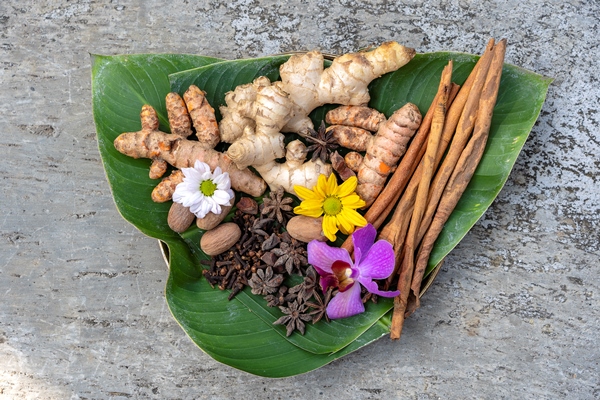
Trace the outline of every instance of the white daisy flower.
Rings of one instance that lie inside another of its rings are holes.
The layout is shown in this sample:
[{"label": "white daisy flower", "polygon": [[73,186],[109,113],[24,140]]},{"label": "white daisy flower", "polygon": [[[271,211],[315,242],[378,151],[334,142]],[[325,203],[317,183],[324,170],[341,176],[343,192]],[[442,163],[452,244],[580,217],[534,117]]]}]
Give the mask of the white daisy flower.
[{"label": "white daisy flower", "polygon": [[218,167],[211,173],[210,168],[206,163],[196,160],[193,168],[181,168],[184,175],[183,182],[177,185],[173,196],[173,201],[181,204],[186,207],[199,218],[203,218],[210,212],[216,214],[220,214],[222,210],[220,206],[231,206],[230,202],[235,196],[231,186],[229,174],[224,172]]}]

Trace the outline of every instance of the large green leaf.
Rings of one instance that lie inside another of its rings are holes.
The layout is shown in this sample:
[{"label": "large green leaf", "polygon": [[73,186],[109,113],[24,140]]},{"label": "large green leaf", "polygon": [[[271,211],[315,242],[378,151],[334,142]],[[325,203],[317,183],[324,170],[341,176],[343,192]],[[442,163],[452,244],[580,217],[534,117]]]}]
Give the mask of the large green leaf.
[{"label": "large green leaf", "polygon": [[[140,130],[139,115],[142,104],[151,104],[158,110],[162,130],[168,131],[163,97],[170,91],[168,74],[174,89],[181,92],[193,82],[209,93],[209,99],[215,108],[223,103],[224,93],[239,83],[250,82],[254,77],[264,74],[275,80],[278,75],[277,66],[285,60],[285,56],[229,62],[199,56],[179,55],[136,55],[138,56],[93,57],[93,106],[100,151],[116,204],[122,215],[147,235],[162,240],[169,246],[170,270],[166,291],[167,302],[176,320],[199,347],[216,359],[229,365],[258,375],[275,377],[299,374],[322,366],[381,337],[389,331],[389,314],[383,315],[389,305],[384,304],[377,312],[372,306],[361,318],[366,318],[368,323],[359,323],[350,319],[327,325],[323,323],[308,327],[305,337],[295,334],[286,339],[281,327],[271,325],[278,311],[265,306],[264,302],[245,291],[232,301],[227,301],[228,294],[211,288],[202,277],[199,258],[205,257],[196,246],[197,238],[182,237],[173,233],[165,223],[169,205],[152,203],[149,194],[157,182],[148,178],[149,160],[135,160],[119,154],[111,144],[120,132]],[[488,207],[501,189],[539,113],[550,81],[530,72],[506,65],[486,153],[470,185],[435,246],[429,265],[435,265],[456,245]],[[476,61],[476,56],[454,53],[436,53],[417,56],[406,66],[373,82],[371,86],[372,105],[388,115],[407,101],[415,102],[423,112],[427,109],[437,87],[440,71],[450,57],[455,60],[454,82],[462,83]],[[333,341],[332,335],[340,336]]]}]

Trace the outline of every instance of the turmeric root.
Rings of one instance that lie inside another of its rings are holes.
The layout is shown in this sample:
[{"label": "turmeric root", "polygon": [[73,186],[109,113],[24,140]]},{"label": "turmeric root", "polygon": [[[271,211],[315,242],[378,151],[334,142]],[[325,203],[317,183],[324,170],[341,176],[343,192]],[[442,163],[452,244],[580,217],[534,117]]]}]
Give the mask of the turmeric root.
[{"label": "turmeric root", "polygon": [[369,131],[360,127],[341,125],[332,125],[327,128],[327,132],[332,132],[337,143],[343,147],[356,151],[365,151],[373,136]]},{"label": "turmeric root", "polygon": [[[156,112],[150,105],[144,105],[140,114],[142,126],[141,131],[124,133],[117,137],[114,142],[115,147],[119,152],[134,158],[149,158],[153,160],[153,165],[166,162],[177,168],[191,167],[197,159],[206,163],[213,169],[219,166],[223,172],[228,172],[231,180],[232,188],[249,194],[253,196],[260,196],[266,188],[265,182],[248,169],[238,169],[228,156],[213,149],[215,138],[219,131],[201,132],[199,136],[205,138],[208,142],[194,141],[185,139],[192,130],[186,128],[189,118],[188,109],[197,110],[196,104],[201,104],[204,100],[197,98],[204,95],[201,90],[192,88],[184,96],[189,98],[191,104],[184,108],[181,106],[183,102],[177,94],[167,95],[167,108],[170,112],[169,118],[174,127],[173,133],[168,134],[158,130],[159,123]],[[211,125],[209,116],[208,121],[204,112],[192,112],[192,123],[194,127]]]},{"label": "turmeric root", "polygon": [[376,198],[381,191],[389,174],[405,151],[408,143],[421,123],[421,115],[417,106],[411,103],[407,103],[393,114],[379,129],[377,133],[368,145],[365,156],[357,174],[358,182],[356,192],[369,206]]},{"label": "turmeric root", "polygon": [[168,176],[164,178],[153,190],[151,194],[151,197],[154,202],[160,203],[165,202],[171,200],[176,187],[179,183],[183,182],[184,176],[182,170],[175,170]]},{"label": "turmeric root", "polygon": [[384,114],[372,108],[364,106],[341,106],[329,111],[326,115],[326,122],[331,125],[346,125],[361,128],[373,132],[377,132],[381,123],[383,123],[386,119]]},{"label": "turmeric root", "polygon": [[344,160],[346,164],[350,169],[356,173],[357,173],[363,161],[363,156],[359,153],[358,153],[354,151],[348,153],[344,156]]}]

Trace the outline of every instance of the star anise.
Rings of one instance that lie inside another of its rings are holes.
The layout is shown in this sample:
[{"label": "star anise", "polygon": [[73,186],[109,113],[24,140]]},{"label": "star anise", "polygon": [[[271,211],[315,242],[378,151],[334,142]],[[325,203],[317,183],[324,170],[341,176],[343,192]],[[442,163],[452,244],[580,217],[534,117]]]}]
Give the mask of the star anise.
[{"label": "star anise", "polygon": [[311,159],[313,162],[320,158],[323,163],[327,162],[329,156],[334,150],[338,148],[338,144],[336,140],[333,136],[333,131],[327,132],[324,121],[322,121],[320,126],[317,131],[309,128],[307,134],[303,135],[306,140],[310,144],[307,148],[308,153],[312,151],[312,155]]},{"label": "star anise", "polygon": [[302,299],[305,302],[309,300],[315,293],[315,289],[318,283],[318,276],[316,270],[310,265],[306,271],[306,275],[299,291],[298,292],[298,297]]},{"label": "star anise", "polygon": [[327,292],[322,296],[315,291],[314,296],[316,302],[307,302],[306,306],[312,309],[308,314],[312,317],[312,323],[314,324],[321,320],[324,316],[328,322],[329,318],[327,317],[326,310],[328,304],[332,296],[333,288],[329,288]]},{"label": "star anise", "polygon": [[284,306],[286,303],[294,301],[297,297],[295,293],[290,293],[288,287],[282,285],[276,293],[265,296],[265,301],[266,299],[268,307]]},{"label": "star anise", "polygon": [[281,285],[284,279],[283,274],[274,274],[272,267],[267,267],[265,270],[259,269],[253,274],[248,283],[251,288],[251,293],[259,295],[266,295],[276,293]]},{"label": "star anise", "polygon": [[276,219],[279,223],[284,225],[291,218],[292,208],[291,204],[294,200],[289,197],[285,197],[285,193],[283,187],[280,186],[277,190],[270,192],[269,197],[265,197],[263,200],[264,205],[261,211],[262,215],[272,219]]},{"label": "star anise", "polygon": [[304,246],[300,245],[298,241],[292,238],[292,243],[282,242],[279,247],[271,250],[272,253],[279,257],[273,267],[276,268],[284,265],[288,274],[293,274],[296,269],[299,275],[303,275],[302,267],[306,266],[308,263],[307,256],[307,252]]},{"label": "star anise", "polygon": [[276,320],[273,324],[278,325],[286,325],[286,336],[290,336],[294,330],[298,330],[303,335],[305,331],[305,326],[304,321],[308,321],[312,319],[311,315],[306,314],[306,306],[299,304],[297,300],[296,301],[289,303],[287,307],[279,306],[280,309],[285,315]]}]

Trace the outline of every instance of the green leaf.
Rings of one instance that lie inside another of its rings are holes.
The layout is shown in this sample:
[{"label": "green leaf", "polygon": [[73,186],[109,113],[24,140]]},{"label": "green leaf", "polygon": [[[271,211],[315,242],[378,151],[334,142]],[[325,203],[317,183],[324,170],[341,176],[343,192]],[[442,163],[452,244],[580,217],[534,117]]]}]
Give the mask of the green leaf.
[{"label": "green leaf", "polygon": [[[224,102],[224,93],[263,74],[277,80],[278,66],[288,57],[276,56],[253,60],[225,61],[199,56],[179,55],[93,56],[93,107],[100,152],[117,207],[124,218],[148,235],[164,241],[169,247],[170,271],[166,289],[166,299],[173,316],[196,344],[215,359],[232,366],[261,376],[278,377],[300,374],[322,366],[377,339],[389,331],[389,304],[384,302],[378,311],[370,310],[361,317],[369,321],[358,323],[359,318],[307,327],[306,336],[295,334],[287,339],[281,327],[271,325],[277,310],[266,307],[263,300],[252,295],[246,290],[232,301],[227,300],[228,293],[212,288],[202,277],[199,259],[206,257],[197,247],[198,237],[187,233],[182,237],[173,233],[166,224],[169,205],[152,203],[150,194],[157,181],[148,178],[149,160],[135,160],[122,155],[115,150],[112,142],[121,132],[140,130],[139,114],[142,104],[150,104],[156,108],[161,122],[161,130],[168,131],[164,99],[169,90],[184,92],[191,82],[207,91],[209,100],[215,109]],[[506,65],[485,155],[472,181],[435,246],[429,265],[435,265],[456,245],[488,207],[501,189],[540,111],[550,80],[513,66]],[[371,105],[388,115],[408,101],[415,103],[425,113],[436,91],[441,70],[449,58],[455,59],[454,81],[461,84],[476,61],[476,56],[454,53],[419,54],[406,66],[373,82],[370,87],[372,99]],[[312,113],[317,120],[324,113],[323,109]],[[343,339],[327,337],[338,334]]]}]

